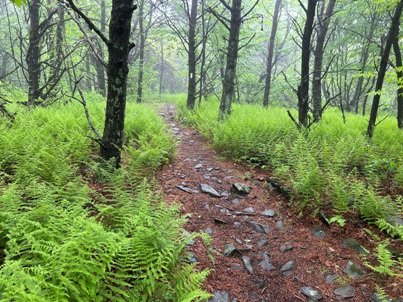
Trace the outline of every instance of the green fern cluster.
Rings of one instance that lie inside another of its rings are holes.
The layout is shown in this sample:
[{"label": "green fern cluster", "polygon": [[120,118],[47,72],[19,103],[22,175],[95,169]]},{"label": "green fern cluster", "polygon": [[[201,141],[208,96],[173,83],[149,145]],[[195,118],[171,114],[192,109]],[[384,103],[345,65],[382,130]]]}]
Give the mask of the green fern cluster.
[{"label": "green fern cluster", "polygon": [[[294,196],[293,202],[301,210],[308,208],[315,214],[323,207],[332,207],[336,214],[357,213],[368,222],[381,226],[382,219],[388,221],[390,215],[403,217],[403,210],[393,199],[378,194],[382,179],[389,179],[398,184],[403,183],[403,151],[399,143],[403,137],[403,132],[398,130],[392,119],[388,119],[379,126],[371,144],[365,137],[365,117],[349,114],[345,115],[348,123],[344,123],[340,112],[335,109],[329,109],[321,122],[312,126],[310,130],[299,133],[289,118],[285,109],[272,107],[265,111],[258,105],[242,105],[234,104],[231,116],[217,126],[215,121],[218,110],[218,102],[210,101],[191,112],[187,111],[183,103],[178,106],[182,118],[197,127],[208,137],[214,140],[214,148],[236,160],[242,160],[268,168],[281,180],[282,184],[292,190]],[[395,226],[382,224],[384,230],[391,234],[399,234]]]},{"label": "green fern cluster", "polygon": [[79,179],[69,184],[69,188],[61,188],[51,187],[42,183],[31,183],[27,192],[12,184],[1,191],[0,200],[1,211],[0,220],[1,240],[6,256],[0,270],[0,301],[80,301],[201,301],[208,298],[208,294],[200,289],[208,271],[196,272],[193,266],[186,262],[185,248],[187,240],[183,239],[182,230],[184,220],[178,217],[178,208],[168,207],[155,196],[145,183],[136,186],[133,190],[114,188],[109,189],[108,197],[98,196],[96,200],[89,200],[89,189],[83,189],[83,183]]}]

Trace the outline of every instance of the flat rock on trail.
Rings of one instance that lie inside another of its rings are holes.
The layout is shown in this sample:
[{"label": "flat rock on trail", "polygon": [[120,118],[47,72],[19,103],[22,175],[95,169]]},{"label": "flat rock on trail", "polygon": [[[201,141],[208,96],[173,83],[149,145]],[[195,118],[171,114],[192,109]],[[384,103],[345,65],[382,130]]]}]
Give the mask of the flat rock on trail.
[{"label": "flat rock on trail", "polygon": [[[193,255],[191,261],[196,261],[198,270],[208,268],[212,270],[205,283],[206,290],[217,296],[209,301],[261,302],[266,301],[338,301],[334,291],[351,284],[354,294],[347,301],[371,301],[369,297],[374,291],[374,284],[364,276],[356,279],[348,277],[344,270],[349,260],[360,262],[358,253],[341,244],[340,227],[322,225],[325,236],[315,237],[312,229],[322,222],[312,218],[298,218],[294,211],[288,206],[288,201],[276,190],[270,190],[265,183],[267,172],[250,168],[227,160],[218,160],[215,153],[195,130],[185,127],[174,120],[174,105],[166,105],[160,111],[179,143],[176,158],[173,162],[165,166],[157,175],[167,201],[176,201],[182,204],[181,213],[190,215],[184,228],[189,232],[207,232],[212,238],[212,253],[198,237],[189,248]],[[249,194],[237,192],[233,184],[243,184],[252,188]],[[208,186],[215,190],[219,195],[202,191]],[[309,298],[310,293],[318,295]]]}]

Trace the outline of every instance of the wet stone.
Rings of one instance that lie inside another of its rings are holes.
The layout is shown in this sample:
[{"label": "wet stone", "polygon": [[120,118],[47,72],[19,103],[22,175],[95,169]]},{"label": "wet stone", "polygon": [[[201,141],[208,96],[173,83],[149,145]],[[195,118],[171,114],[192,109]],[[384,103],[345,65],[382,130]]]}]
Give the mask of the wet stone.
[{"label": "wet stone", "polygon": [[235,199],[231,200],[231,203],[234,204],[239,204],[240,202],[240,200],[238,199]]},{"label": "wet stone", "polygon": [[208,172],[210,172],[214,170],[214,168],[210,167],[205,170]]},{"label": "wet stone", "polygon": [[360,253],[360,254],[364,254],[365,253],[365,249],[364,248],[356,239],[352,238],[346,238],[342,240],[342,245],[345,247],[351,248],[352,249]]},{"label": "wet stone", "polygon": [[186,187],[182,185],[177,185],[176,187],[183,191],[188,193],[191,194],[193,193],[193,190],[190,188]]},{"label": "wet stone", "polygon": [[210,196],[217,197],[221,197],[221,196],[215,189],[210,186],[206,184],[199,184],[199,188],[202,193],[209,194]]},{"label": "wet stone", "polygon": [[268,209],[270,210],[266,210],[262,212],[262,215],[272,218],[276,216],[277,214],[274,210]]},{"label": "wet stone", "polygon": [[206,228],[205,231],[205,233],[211,236],[213,234],[213,230],[210,228]]},{"label": "wet stone", "polygon": [[200,262],[199,261],[199,260],[195,254],[191,252],[189,252],[187,258],[188,261],[193,264],[194,263]]},{"label": "wet stone", "polygon": [[236,183],[232,185],[232,189],[235,193],[240,194],[249,194],[251,192],[252,188],[249,186],[244,184],[238,183]]},{"label": "wet stone", "polygon": [[280,270],[283,274],[283,275],[288,276],[295,270],[295,262],[293,261],[289,261],[283,265]]},{"label": "wet stone", "polygon": [[353,262],[354,261],[349,260],[347,263],[346,267],[344,271],[345,273],[354,278],[358,278],[362,277],[365,273],[365,271],[364,271]]},{"label": "wet stone", "polygon": [[285,230],[285,228],[284,223],[280,220],[281,221],[277,221],[276,226],[279,230]]},{"label": "wet stone", "polygon": [[247,221],[247,223],[251,225],[254,230],[260,233],[262,233],[267,234],[269,231],[270,230],[269,226],[265,225],[255,222],[251,221]]},{"label": "wet stone", "polygon": [[337,299],[344,299],[351,298],[355,296],[355,288],[349,285],[341,288],[338,288],[334,290],[334,294],[335,294]]},{"label": "wet stone", "polygon": [[208,301],[210,302],[230,302],[230,296],[228,292],[224,291],[218,291],[216,292],[215,292],[213,297]]},{"label": "wet stone", "polygon": [[218,225],[223,225],[227,223],[227,222],[218,218],[214,218],[214,222]]},{"label": "wet stone", "polygon": [[269,257],[266,252],[265,254],[264,252],[263,256],[263,260],[259,263],[260,267],[261,267],[265,270],[269,271],[275,269],[275,267],[271,264],[269,260]]},{"label": "wet stone", "polygon": [[336,279],[338,275],[334,273],[335,274],[330,274],[325,277],[326,282],[329,283],[333,283],[335,279]]},{"label": "wet stone", "polygon": [[199,163],[200,164],[197,164],[193,167],[196,169],[200,169],[204,166],[203,165]]},{"label": "wet stone", "polygon": [[253,273],[253,267],[252,267],[250,258],[247,256],[242,256],[242,260],[249,273],[252,275]]},{"label": "wet stone", "polygon": [[285,244],[280,246],[280,248],[279,248],[282,253],[286,252],[287,251],[291,251],[293,248],[292,244],[290,242],[286,242]]},{"label": "wet stone", "polygon": [[250,249],[246,248],[242,249],[240,248],[236,248],[234,244],[232,243],[228,243],[230,244],[225,244],[224,247],[223,255],[229,257],[240,255],[243,253],[250,251]]},{"label": "wet stone", "polygon": [[319,292],[311,287],[306,287],[306,286],[301,288],[301,293],[302,293],[313,301],[317,301],[322,299],[323,298],[319,293]]},{"label": "wet stone", "polygon": [[249,208],[245,208],[244,211],[244,212],[249,213],[255,213],[255,210],[251,207],[247,207]]},{"label": "wet stone", "polygon": [[314,236],[314,237],[319,238],[320,238],[320,239],[325,237],[326,235],[325,231],[323,227],[319,225],[315,226],[311,229],[311,230]]},{"label": "wet stone", "polygon": [[260,247],[266,246],[268,244],[268,240],[264,239],[260,239],[262,240],[259,240],[258,245]]}]

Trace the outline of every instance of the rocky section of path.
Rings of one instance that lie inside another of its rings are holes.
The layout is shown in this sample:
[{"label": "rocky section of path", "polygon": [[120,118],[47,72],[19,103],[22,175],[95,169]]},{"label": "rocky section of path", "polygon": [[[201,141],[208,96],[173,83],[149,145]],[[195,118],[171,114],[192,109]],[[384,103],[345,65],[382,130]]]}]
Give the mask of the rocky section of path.
[{"label": "rocky section of path", "polygon": [[[174,121],[174,105],[166,105],[161,113],[165,118],[178,141],[177,159],[160,171],[157,177],[162,185],[167,201],[176,201],[182,204],[182,214],[190,215],[185,227],[188,232],[206,232],[212,239],[211,249],[198,239],[191,243],[189,261],[197,263],[197,268],[212,270],[206,282],[206,289],[215,296],[210,301],[218,302],[311,301],[335,301],[347,299],[351,301],[375,301],[374,284],[367,276],[357,251],[346,243],[355,239],[344,239],[355,235],[340,233],[344,230],[336,225],[330,226],[311,218],[298,218],[293,210],[288,207],[288,202],[279,191],[268,184],[266,172],[261,171],[238,165],[233,162],[220,160],[201,137],[192,129],[186,128]],[[354,247],[361,246],[357,241]]]}]

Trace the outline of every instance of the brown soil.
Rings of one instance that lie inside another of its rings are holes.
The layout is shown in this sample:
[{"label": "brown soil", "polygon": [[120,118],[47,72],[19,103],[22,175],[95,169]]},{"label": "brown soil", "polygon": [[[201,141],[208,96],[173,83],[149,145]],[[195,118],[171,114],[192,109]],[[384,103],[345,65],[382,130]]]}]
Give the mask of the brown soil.
[{"label": "brown soil", "polygon": [[[369,297],[375,290],[376,275],[369,273],[358,279],[352,279],[343,272],[348,260],[352,260],[365,269],[361,256],[354,251],[341,245],[341,239],[348,237],[355,238],[369,249],[374,247],[363,229],[357,226],[357,222],[349,222],[343,227],[333,224],[329,226],[323,224],[320,220],[309,215],[299,216],[297,211],[289,206],[289,202],[279,191],[267,189],[266,179],[268,172],[221,159],[195,130],[187,128],[174,121],[174,105],[166,105],[162,113],[178,140],[178,148],[176,159],[160,171],[157,176],[168,202],[173,201],[182,203],[182,214],[188,214],[189,218],[185,227],[188,232],[203,232],[207,227],[212,229],[212,252],[208,252],[208,248],[199,238],[190,249],[199,259],[198,269],[212,269],[204,287],[211,293],[218,291],[227,291],[230,295],[230,301],[246,302],[263,301],[308,301],[300,291],[302,287],[309,286],[316,289],[323,297],[322,301],[338,301],[333,291],[337,288],[349,285],[355,287],[355,297],[347,301],[372,301]],[[229,196],[217,198],[201,193],[186,193],[175,186],[182,184],[193,190],[198,190],[198,184],[208,184],[221,193],[229,192]],[[403,297],[401,283],[394,280],[376,280],[392,297]],[[253,188],[250,194],[240,197],[229,191],[233,183],[245,183]],[[250,250],[235,256],[229,257],[223,255],[224,245],[232,242],[237,248]],[[253,221],[270,226],[269,234],[257,233],[246,221]],[[295,269],[289,277],[282,274],[280,268],[290,260],[295,261]],[[327,235],[322,239],[315,238],[311,230],[314,225],[323,225]],[[276,268],[270,271],[262,269],[259,265],[265,252],[269,255],[270,263]],[[242,260],[242,256],[250,257],[254,270],[253,275],[249,273]],[[271,219],[260,214],[267,209],[275,210],[278,215]],[[332,283],[326,282],[325,277],[335,272],[339,277]],[[291,244],[293,249],[281,253],[280,247],[286,244]],[[254,215],[242,215],[248,207],[254,208]],[[279,220],[285,225],[284,231],[276,227]],[[230,203],[235,198],[240,200],[239,204]],[[202,168],[196,169],[195,164],[202,164]],[[259,244],[262,240],[267,240],[266,244]]]}]

